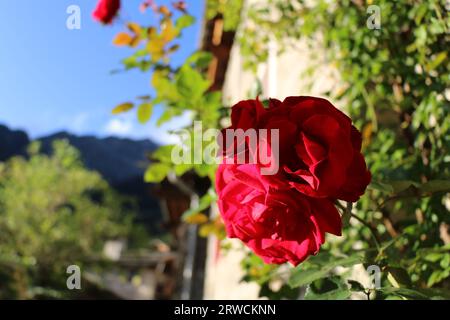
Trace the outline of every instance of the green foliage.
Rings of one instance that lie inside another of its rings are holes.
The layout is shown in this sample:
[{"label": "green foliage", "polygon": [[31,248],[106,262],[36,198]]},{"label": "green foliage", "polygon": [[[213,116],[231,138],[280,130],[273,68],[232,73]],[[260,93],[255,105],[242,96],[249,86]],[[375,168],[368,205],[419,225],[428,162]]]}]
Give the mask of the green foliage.
[{"label": "green foliage", "polygon": [[205,195],[200,198],[199,202],[198,207],[191,208],[185,212],[184,211],[183,216],[182,215],[183,220],[187,221],[194,216],[199,213],[208,209],[213,202],[217,200],[217,197],[214,190],[210,189]]},{"label": "green foliage", "polygon": [[[450,221],[445,203],[449,201],[450,161],[449,155],[450,143],[450,125],[448,88],[450,83],[450,65],[448,57],[449,30],[450,22],[442,1],[433,0],[420,3],[408,0],[396,1],[343,1],[331,6],[328,1],[292,1],[271,0],[248,8],[246,24],[241,27],[238,39],[247,69],[256,70],[258,64],[266,61],[270,38],[279,41],[280,53],[294,49],[299,40],[304,40],[316,52],[318,47],[323,47],[324,56],[317,54],[311,57],[309,70],[303,77],[310,77],[323,60],[330,61],[339,71],[342,80],[328,94],[333,102],[340,100],[363,135],[363,150],[374,180],[365,195],[354,207],[353,214],[358,217],[345,227],[342,240],[327,243],[317,257],[331,253],[351,256],[357,246],[364,257],[364,265],[375,264],[381,266],[383,289],[368,297],[380,299],[398,297],[409,299],[437,298],[447,296],[450,288],[450,276],[448,239],[445,235]],[[314,269],[308,261],[293,271],[288,283],[300,285],[310,284],[310,291],[321,298],[347,298],[347,286],[341,287],[347,275],[336,275],[332,280],[327,280],[335,270],[327,268],[329,262],[323,261]],[[366,8],[372,4],[379,6],[381,15],[381,29],[368,29],[366,22],[370,15]],[[361,292],[361,287],[352,283],[349,290]],[[320,281],[329,283],[326,290],[317,286]]]},{"label": "green foliage", "polygon": [[[149,72],[151,79],[150,83],[156,93],[154,97],[148,96],[140,97],[137,112],[138,120],[143,124],[147,123],[153,115],[153,106],[159,106],[164,109],[155,123],[159,126],[189,111],[192,121],[199,120],[213,128],[218,128],[222,108],[221,92],[209,92],[211,84],[203,73],[213,57],[209,52],[196,51],[182,64],[174,69],[170,60],[170,54],[179,48],[177,41],[185,29],[195,23],[195,18],[187,13],[176,16],[166,8],[160,11],[160,19],[158,25],[146,26],[141,26],[134,23],[128,23],[127,37],[121,31],[114,40],[115,45],[133,47],[136,51],[122,62],[126,70],[137,68],[144,72]],[[173,145],[161,147],[151,155],[153,162],[146,171],[144,178],[146,182],[158,183],[171,173],[180,176],[192,169],[201,176],[214,177],[215,166],[203,164],[174,164],[171,158]],[[185,151],[189,154],[193,153],[194,142],[188,138],[181,141]],[[131,110],[134,105],[126,103],[114,108],[113,113],[117,113]],[[186,137],[194,131],[188,125],[185,131]]]},{"label": "green foliage", "polygon": [[241,10],[243,5],[243,0],[223,0],[219,1],[215,0],[206,0],[206,18],[211,19],[218,15],[222,16],[224,21],[224,30],[229,31],[236,30],[240,21]]},{"label": "green foliage", "polygon": [[149,121],[151,117],[153,109],[153,105],[152,104],[148,102],[143,102],[138,108],[138,109],[137,113],[139,122],[143,124]]},{"label": "green foliage", "polygon": [[126,239],[142,232],[132,225],[132,216],[129,211],[134,206],[130,200],[122,198],[112,190],[99,174],[85,169],[81,163],[78,151],[63,141],[55,141],[53,154],[49,156],[37,153],[40,147],[36,142],[29,147],[29,159],[15,157],[0,165],[0,297],[25,299],[48,297],[68,297],[73,293],[66,288],[66,267],[75,264],[82,268],[87,267],[104,269],[94,260],[101,260],[102,249],[106,240],[117,239]]},{"label": "green foliage", "polygon": [[310,283],[316,280],[324,278],[330,275],[331,272],[337,267],[350,267],[363,262],[362,257],[358,255],[354,255],[349,257],[337,257],[330,255],[326,253],[322,253],[319,257],[311,257],[308,261],[308,267],[305,271],[305,267],[306,266],[302,265],[294,269],[291,273],[288,283],[291,287],[297,287],[305,285]]}]

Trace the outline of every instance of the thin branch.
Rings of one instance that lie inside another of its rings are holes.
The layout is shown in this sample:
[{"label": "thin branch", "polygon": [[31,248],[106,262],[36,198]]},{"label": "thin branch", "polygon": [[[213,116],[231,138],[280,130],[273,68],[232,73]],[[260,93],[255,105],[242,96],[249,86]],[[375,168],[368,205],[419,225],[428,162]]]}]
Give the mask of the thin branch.
[{"label": "thin branch", "polygon": [[380,245],[380,241],[376,233],[377,232],[375,228],[371,225],[356,215],[352,213],[350,215],[351,217],[356,219],[359,222],[368,228],[373,238],[375,244],[378,250],[379,251],[381,247]]}]

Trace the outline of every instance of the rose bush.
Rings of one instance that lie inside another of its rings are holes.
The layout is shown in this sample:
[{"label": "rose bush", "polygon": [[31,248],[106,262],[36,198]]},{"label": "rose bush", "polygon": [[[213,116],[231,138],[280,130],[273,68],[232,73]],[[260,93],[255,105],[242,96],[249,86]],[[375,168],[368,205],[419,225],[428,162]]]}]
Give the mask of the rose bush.
[{"label": "rose bush", "polygon": [[119,11],[121,5],[120,0],[100,0],[92,14],[94,19],[105,24],[110,24]]},{"label": "rose bush", "polygon": [[285,189],[273,189],[260,174],[257,166],[252,164],[234,165],[223,164],[219,168],[217,173],[216,186],[219,197],[218,205],[224,221],[228,237],[240,239],[266,262],[280,264],[288,261],[296,266],[312,254],[316,254],[325,239],[325,232],[341,236],[341,217],[330,199],[317,199],[305,196],[287,185]]}]

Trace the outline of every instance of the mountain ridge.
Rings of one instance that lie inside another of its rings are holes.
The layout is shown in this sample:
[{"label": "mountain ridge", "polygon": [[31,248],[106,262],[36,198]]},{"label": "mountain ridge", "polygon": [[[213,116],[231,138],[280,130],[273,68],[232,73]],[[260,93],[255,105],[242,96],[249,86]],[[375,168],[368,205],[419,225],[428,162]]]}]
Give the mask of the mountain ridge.
[{"label": "mountain ridge", "polygon": [[41,144],[41,153],[51,154],[53,141],[65,139],[80,152],[81,160],[88,169],[99,172],[102,176],[114,189],[123,194],[135,197],[138,201],[139,209],[137,217],[139,221],[145,224],[152,233],[159,233],[162,220],[162,216],[158,201],[152,190],[152,185],[144,182],[143,176],[147,166],[150,162],[146,153],[154,151],[159,145],[149,139],[134,140],[129,138],[107,137],[101,138],[90,135],[77,135],[64,131],[58,132],[31,140],[24,130],[13,130],[4,125],[0,124],[0,161],[4,161],[13,156],[27,156],[26,149],[30,142],[38,140]]}]

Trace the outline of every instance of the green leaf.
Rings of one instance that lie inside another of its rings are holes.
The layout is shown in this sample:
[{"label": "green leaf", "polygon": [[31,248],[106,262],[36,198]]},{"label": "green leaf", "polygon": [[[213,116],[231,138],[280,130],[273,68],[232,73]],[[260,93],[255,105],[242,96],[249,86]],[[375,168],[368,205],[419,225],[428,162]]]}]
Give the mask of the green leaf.
[{"label": "green leaf", "polygon": [[191,169],[192,169],[193,165],[191,164],[178,164],[180,165],[175,165],[174,169],[176,176],[181,176],[185,173]]},{"label": "green leaf", "polygon": [[364,260],[362,256],[356,254],[351,256],[342,258],[337,258],[325,266],[329,268],[334,268],[339,266],[342,267],[350,267],[364,262]]},{"label": "green leaf", "polygon": [[163,163],[172,163],[171,155],[174,145],[163,145],[165,146],[161,146],[151,154],[151,158]]},{"label": "green leaf", "polygon": [[351,291],[360,292],[364,292],[365,290],[364,286],[359,282],[354,280],[349,280],[347,281],[350,286]]},{"label": "green leaf", "polygon": [[427,282],[427,286],[431,287],[432,286],[435,284],[440,282],[449,276],[450,272],[450,270],[443,270],[445,271],[439,270],[435,270],[431,275],[428,280]]},{"label": "green leaf", "polygon": [[154,71],[152,78],[152,84],[154,88],[157,93],[157,98],[161,101],[167,100],[170,103],[175,103],[179,101],[180,97],[176,85],[170,81],[167,73],[163,71]]},{"label": "green leaf", "polygon": [[178,91],[187,101],[191,101],[200,98],[205,92],[208,88],[210,84],[208,80],[203,77],[201,73],[194,69],[189,65],[185,63],[180,69],[176,76],[176,84]]},{"label": "green leaf", "polygon": [[154,163],[149,166],[146,171],[144,175],[144,178],[145,182],[156,183],[162,182],[169,172],[170,172],[171,168],[168,164],[162,163]]},{"label": "green leaf", "polygon": [[174,117],[180,115],[180,112],[172,108],[167,108],[162,114],[158,120],[156,124],[158,127],[165,123],[169,121]]},{"label": "green leaf", "polygon": [[124,65],[127,70],[130,69],[134,68],[138,66],[138,61],[136,57],[135,56],[131,56],[126,58],[121,61],[123,65]]},{"label": "green leaf", "polygon": [[195,208],[192,208],[184,212],[182,216],[183,220],[185,220],[194,215],[207,209],[217,198],[214,191],[210,190],[200,199],[199,204],[199,206]]},{"label": "green leaf", "polygon": [[377,291],[381,291],[385,294],[392,294],[411,299],[419,299],[422,300],[431,298],[427,295],[414,289],[404,288],[384,287],[383,288],[377,289]]},{"label": "green leaf", "polygon": [[373,181],[369,184],[368,189],[377,190],[386,193],[393,193],[393,189],[392,186],[387,183],[385,183],[377,181]]},{"label": "green leaf", "polygon": [[320,254],[318,256],[314,256],[306,261],[317,264],[317,267],[305,270],[303,269],[303,265],[299,266],[292,270],[288,283],[292,287],[296,287],[305,285],[322,278],[327,277],[330,272],[337,266],[344,267],[350,267],[354,265],[362,263],[363,261],[362,257],[358,255],[349,256],[340,258],[329,255],[325,255],[324,260],[319,260]]},{"label": "green leaf", "polygon": [[202,69],[207,67],[211,61],[213,57],[213,56],[210,52],[202,51],[197,51],[189,57],[186,61],[186,63],[195,65],[197,67]]},{"label": "green leaf", "polygon": [[389,265],[386,269],[386,272],[390,273],[391,275],[400,286],[410,287],[412,284],[410,277],[408,273],[405,269],[395,267],[391,267]]},{"label": "green leaf", "polygon": [[396,181],[390,181],[389,183],[393,189],[393,193],[396,194],[406,190],[412,187],[418,187],[419,185],[419,184],[413,181],[409,180],[398,180]]},{"label": "green leaf", "polygon": [[143,124],[150,120],[152,114],[153,106],[151,103],[147,102],[146,103],[142,103],[138,108],[137,114],[139,122]]},{"label": "green leaf", "polygon": [[432,180],[424,184],[419,187],[420,191],[425,193],[446,192],[450,192],[450,181],[448,180]]},{"label": "green leaf", "polygon": [[129,111],[130,110],[134,107],[134,104],[130,102],[125,102],[127,103],[123,103],[117,106],[112,110],[112,114],[118,114]]},{"label": "green leaf", "polygon": [[441,52],[436,55],[436,56],[430,63],[426,64],[426,69],[427,71],[431,71],[437,68],[440,64],[446,60],[447,56],[447,52]]},{"label": "green leaf", "polygon": [[441,299],[450,300],[450,291],[446,289],[438,288],[423,288],[419,289],[415,289],[419,292],[425,295],[431,299]]},{"label": "green leaf", "polygon": [[327,276],[330,270],[330,269],[326,268],[324,269],[314,269],[302,270],[296,269],[291,275],[288,281],[289,286],[293,288],[305,285],[310,283],[316,280],[323,278]]},{"label": "green leaf", "polygon": [[427,4],[423,3],[419,5],[416,12],[414,20],[415,20],[416,25],[420,25],[420,23],[422,20],[422,19],[427,12],[428,11],[428,7]]},{"label": "green leaf", "polygon": [[180,30],[190,26],[194,24],[196,20],[195,17],[194,17],[190,15],[182,15],[176,20],[175,24],[176,28]]},{"label": "green leaf", "polygon": [[161,35],[163,42],[162,48],[164,45],[179,36],[180,32],[179,28],[175,27],[170,19],[163,24],[162,25]]},{"label": "green leaf", "polygon": [[337,288],[339,289],[332,290],[325,293],[317,294],[309,290],[305,296],[305,300],[344,300],[350,297],[351,293],[351,291],[347,289],[343,288]]}]

